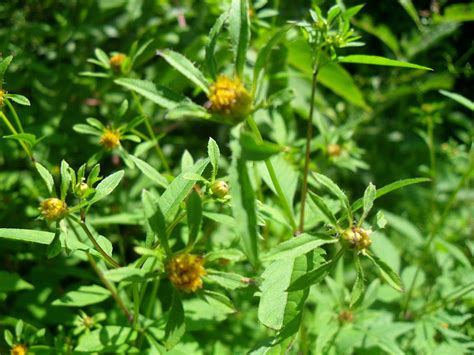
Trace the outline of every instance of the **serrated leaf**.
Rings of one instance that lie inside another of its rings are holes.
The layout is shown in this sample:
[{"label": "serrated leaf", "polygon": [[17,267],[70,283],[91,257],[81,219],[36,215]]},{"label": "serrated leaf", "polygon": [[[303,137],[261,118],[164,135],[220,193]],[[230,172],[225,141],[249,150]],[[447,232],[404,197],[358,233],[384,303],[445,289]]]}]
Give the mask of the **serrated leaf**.
[{"label": "serrated leaf", "polygon": [[358,255],[356,255],[355,258],[356,273],[356,278],[351,294],[350,307],[352,308],[353,305],[359,300],[363,293],[365,289],[364,274],[361,264],[360,259]]},{"label": "serrated leaf", "polygon": [[170,110],[177,106],[181,101],[185,100],[185,97],[173,92],[167,88],[156,85],[150,81],[126,78],[122,78],[114,81],[118,85],[122,86],[134,91],[162,107],[166,109]]},{"label": "serrated leaf", "polygon": [[376,186],[371,183],[370,182],[364,193],[363,200],[363,213],[359,221],[359,227],[363,222],[368,215],[373,206],[373,203],[376,197]]},{"label": "serrated leaf", "polygon": [[363,64],[372,65],[387,66],[408,68],[432,71],[433,69],[428,67],[410,63],[400,61],[378,56],[368,55],[348,55],[350,56],[340,57],[337,60],[341,63],[346,63]]},{"label": "serrated leaf", "polygon": [[136,166],[142,173],[159,186],[164,187],[162,188],[167,188],[169,184],[168,183],[167,179],[162,175],[154,168],[149,164],[143,160],[136,157],[132,155],[130,155],[130,157],[134,162]]},{"label": "serrated leaf", "polygon": [[326,204],[324,200],[321,197],[310,191],[309,190],[309,194],[311,198],[318,208],[326,218],[326,223],[327,223],[335,227],[338,227],[338,223],[336,218],[335,216]]},{"label": "serrated leaf", "polygon": [[172,66],[189,80],[204,91],[207,95],[209,92],[209,84],[208,82],[202,73],[191,61],[181,54],[177,52],[167,49],[161,51],[157,51],[157,55],[162,57]]},{"label": "serrated leaf", "polygon": [[235,69],[236,73],[239,77],[242,77],[243,72],[246,60],[247,52],[249,45],[251,33],[250,28],[249,11],[248,0],[232,0],[230,12],[229,27],[230,36],[233,48],[234,54]]},{"label": "serrated leaf", "polygon": [[124,175],[124,171],[121,170],[117,172],[110,175],[104,179],[98,184],[96,188],[96,192],[93,197],[89,202],[89,206],[99,201],[107,196],[114,191],[117,186],[118,186]]},{"label": "serrated leaf", "polygon": [[348,220],[351,222],[353,217],[352,216],[352,212],[350,204],[348,199],[344,192],[339,187],[339,186],[330,179],[324,175],[318,173],[314,173],[316,180],[324,186],[341,201],[342,206],[348,216]]},{"label": "serrated leaf", "polygon": [[379,270],[381,274],[384,279],[391,287],[400,292],[403,292],[402,282],[400,278],[396,272],[391,269],[391,267],[376,256],[372,254],[367,254],[367,256],[374,264]]},{"label": "serrated leaf", "polygon": [[217,176],[219,159],[220,157],[220,150],[215,140],[211,138],[209,138],[207,149],[208,151],[208,155],[213,169],[212,174],[212,178],[213,180]]},{"label": "serrated leaf", "polygon": [[54,188],[54,180],[52,175],[51,174],[44,166],[37,162],[35,162],[35,167],[45,183],[48,190],[49,194],[53,194]]},{"label": "serrated leaf", "polygon": [[111,295],[110,291],[100,286],[96,285],[89,286],[81,286],[76,290],[70,291],[66,293],[60,298],[52,302],[52,306],[82,307],[99,303],[104,301],[110,297]]},{"label": "serrated leaf", "polygon": [[188,241],[187,245],[190,246],[194,245],[194,244],[197,239],[199,232],[201,228],[202,220],[202,203],[200,195],[196,191],[192,191],[188,198],[186,205],[187,218],[189,234],[188,237]]},{"label": "serrated leaf", "polygon": [[217,39],[220,32],[222,28],[229,16],[228,12],[224,12],[216,21],[210,31],[208,38],[209,38],[208,43],[206,46],[206,50],[205,57],[206,61],[207,69],[211,78],[215,80],[217,77],[218,70],[217,69],[217,64],[215,58],[215,48],[217,43]]},{"label": "serrated leaf", "polygon": [[176,345],[184,334],[185,330],[185,322],[184,311],[181,299],[178,292],[174,290],[173,295],[172,302],[168,318],[165,329],[165,344],[167,349],[170,349]]},{"label": "serrated leaf", "polygon": [[197,174],[201,175],[206,167],[209,163],[209,159],[204,159],[197,162],[191,167],[176,177],[161,196],[159,202],[161,209],[166,220],[170,219],[176,213],[179,208],[179,206],[184,200],[191,190],[195,183],[194,181],[185,179],[184,175],[187,173]]},{"label": "serrated leaf", "polygon": [[311,251],[323,245],[338,242],[337,238],[328,237],[328,236],[324,234],[314,235],[304,233],[295,238],[292,238],[280,244],[273,248],[267,253],[261,256],[262,261],[269,261],[281,259],[289,259],[297,257],[306,254]]}]

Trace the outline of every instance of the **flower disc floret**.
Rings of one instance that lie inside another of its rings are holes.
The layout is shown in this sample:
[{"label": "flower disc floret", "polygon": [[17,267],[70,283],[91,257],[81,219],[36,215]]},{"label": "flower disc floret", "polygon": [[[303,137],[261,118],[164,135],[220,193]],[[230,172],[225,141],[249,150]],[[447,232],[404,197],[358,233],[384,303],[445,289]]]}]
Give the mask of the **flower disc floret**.
[{"label": "flower disc floret", "polygon": [[57,198],[49,198],[42,201],[40,205],[40,211],[43,217],[49,222],[54,221],[58,221],[62,219],[67,215],[68,211],[67,206],[65,202]]},{"label": "flower disc floret", "polygon": [[0,106],[1,108],[4,104],[5,97],[6,95],[6,91],[2,89],[0,89]]},{"label": "flower disc floret", "polygon": [[343,239],[349,242],[349,245],[353,248],[359,251],[364,252],[369,248],[372,243],[370,238],[371,230],[366,230],[362,228],[357,227],[353,227],[344,231],[342,235]]},{"label": "flower disc floret", "polygon": [[99,143],[107,149],[110,150],[115,148],[119,146],[120,144],[120,139],[121,137],[119,132],[115,130],[111,129],[105,129],[101,137],[100,138]]},{"label": "flower disc floret", "polygon": [[202,287],[202,278],[206,273],[205,269],[203,265],[203,261],[201,257],[187,253],[183,253],[175,256],[168,262],[167,267],[168,278],[176,288],[187,293],[195,292]]},{"label": "flower disc floret", "polygon": [[224,75],[220,75],[215,82],[211,85],[209,94],[210,108],[211,112],[237,120],[242,120],[250,113],[252,106],[252,99],[249,93],[245,88],[239,78],[230,78]]},{"label": "flower disc floret", "polygon": [[22,344],[16,344],[11,348],[10,353],[12,355],[26,355],[28,352],[28,350],[26,346]]}]

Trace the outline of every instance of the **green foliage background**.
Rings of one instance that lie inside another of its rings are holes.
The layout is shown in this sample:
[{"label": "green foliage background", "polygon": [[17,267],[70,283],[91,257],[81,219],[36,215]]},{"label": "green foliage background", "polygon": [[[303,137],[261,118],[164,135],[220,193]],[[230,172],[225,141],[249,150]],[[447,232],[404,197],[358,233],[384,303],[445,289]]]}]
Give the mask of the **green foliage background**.
[{"label": "green foliage background", "polygon": [[[347,256],[324,281],[309,290],[301,329],[290,353],[468,353],[474,351],[472,317],[474,302],[472,264],[474,249],[474,191],[472,185],[472,160],[473,114],[471,109],[440,93],[440,89],[472,99],[472,66],[473,44],[467,28],[474,17],[472,3],[441,1],[369,1],[352,22],[366,47],[342,49],[342,55],[366,53],[423,65],[435,69],[430,72],[378,66],[342,64],[333,71],[322,73],[316,95],[316,113],[311,170],[321,172],[337,182],[352,202],[361,197],[370,181],[380,188],[396,180],[427,176],[432,182],[406,187],[376,201],[376,209],[383,210],[388,226],[373,235],[373,252],[400,274],[406,288],[411,283],[418,266],[421,270],[414,287],[410,309],[404,313],[405,295],[392,290],[370,267],[366,268],[367,292],[354,310],[346,302],[356,278],[355,265]],[[34,156],[59,180],[60,163],[64,158],[76,171],[83,163],[101,163],[101,175],[107,176],[123,168],[127,173],[117,189],[106,199],[92,209],[88,217],[94,228],[112,242],[115,253],[125,265],[138,258],[133,247],[143,244],[146,236],[141,200],[142,188],[155,189],[147,178],[136,169],[129,168],[119,154],[102,150],[97,137],[77,133],[72,127],[93,116],[106,125],[115,121],[124,98],[131,103],[126,119],[133,119],[140,111],[131,92],[113,81],[120,77],[146,79],[181,93],[203,106],[208,99],[155,52],[169,47],[202,67],[209,30],[231,1],[204,0],[70,1],[42,1],[0,2],[0,53],[15,56],[4,78],[4,89],[28,97],[32,106],[16,106],[26,131],[43,138],[34,148]],[[13,332],[20,318],[26,323],[21,341],[37,348],[36,352],[72,351],[78,344],[77,308],[56,306],[53,302],[69,291],[99,282],[82,257],[59,256],[47,259],[45,246],[0,239],[0,330]],[[289,149],[278,157],[278,172],[303,171],[303,152],[311,89],[311,54],[300,36],[293,35],[272,50],[260,96],[268,97],[286,87],[294,90],[291,99],[254,115],[265,139]],[[276,333],[258,322],[258,286],[252,285],[243,289],[226,291],[237,310],[231,313],[192,297],[186,297],[186,333],[172,353],[264,353],[264,341]],[[216,140],[221,151],[220,176],[226,178],[231,164],[231,126],[195,118],[169,119],[167,112],[149,100],[139,98],[145,112],[150,118],[174,177],[178,175],[190,154],[196,160],[206,158],[209,136]],[[16,140],[0,138],[0,227],[49,230],[45,222],[37,219],[39,201],[48,196],[40,178]],[[259,50],[268,42],[270,34],[290,21],[307,19],[311,1],[252,1],[252,40],[246,64],[251,68]],[[97,47],[108,53],[129,53],[134,43],[141,44],[152,41],[137,58],[130,72],[115,73],[88,62]],[[203,239],[195,251],[200,254],[236,246],[233,229],[205,217],[202,229]],[[111,338],[126,321],[112,300],[80,308],[90,315],[106,313],[102,322]],[[157,340],[162,338],[173,295],[171,284],[164,282],[159,287],[155,324]],[[123,149],[138,156],[164,174],[165,170],[156,153],[146,145],[124,140]],[[283,227],[269,218],[270,227],[262,230],[261,248],[266,251],[288,239]],[[216,56],[219,69],[231,73],[232,53],[226,32],[218,41]],[[260,279],[247,262],[219,266],[221,270]],[[99,344],[94,351],[129,351],[122,333],[117,344]],[[257,193],[260,200],[277,209],[271,189],[262,183]],[[311,226],[324,230],[321,214],[308,212]],[[209,210],[230,215],[229,206],[216,203]],[[284,189],[297,189],[299,175],[288,179]],[[328,144],[338,144],[343,154],[331,156]],[[324,198],[335,214],[339,212],[336,199]],[[181,224],[172,237],[179,241],[187,228]],[[334,3],[327,1],[312,1],[326,11]],[[86,72],[107,73],[109,78],[80,75]],[[0,137],[10,134],[5,125],[0,124]],[[7,341],[1,340],[0,353],[8,352]],[[426,249],[424,242],[434,233],[434,242]],[[144,341],[143,349],[162,349]],[[330,247],[324,247],[330,259],[335,254]],[[358,4],[352,1],[343,1],[347,8]],[[452,300],[450,292],[460,290]],[[274,212],[282,220],[282,211]]]}]

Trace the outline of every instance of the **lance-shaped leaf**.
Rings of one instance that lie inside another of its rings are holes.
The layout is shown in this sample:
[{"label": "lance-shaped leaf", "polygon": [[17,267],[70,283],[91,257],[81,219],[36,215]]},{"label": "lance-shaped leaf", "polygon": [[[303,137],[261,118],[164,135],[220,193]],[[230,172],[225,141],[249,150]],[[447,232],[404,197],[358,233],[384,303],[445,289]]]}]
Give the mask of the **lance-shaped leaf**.
[{"label": "lance-shaped leaf", "polygon": [[176,177],[161,196],[159,200],[161,209],[166,220],[170,219],[177,211],[181,202],[183,202],[186,197],[194,186],[195,181],[193,180],[186,179],[186,174],[188,173],[201,175],[209,162],[209,159],[204,159],[199,161]]},{"label": "lance-shaped leaf", "polygon": [[352,290],[351,295],[350,307],[352,307],[360,298],[364,291],[365,287],[364,277],[364,273],[361,265],[360,258],[357,254],[355,257],[356,275],[356,279]]},{"label": "lance-shaped leaf", "polygon": [[4,75],[13,58],[14,57],[10,55],[10,56],[0,60],[0,90],[2,87]]},{"label": "lance-shaped leaf", "polygon": [[20,105],[26,106],[30,106],[31,104],[28,98],[22,95],[16,94],[7,94],[6,97],[7,98],[16,103]]},{"label": "lance-shaped leaf", "polygon": [[142,201],[145,213],[146,218],[152,231],[157,235],[160,242],[167,254],[171,254],[171,250],[169,246],[165,219],[161,210],[159,202],[154,200],[150,192],[144,190],[142,194]]},{"label": "lance-shaped leaf", "polygon": [[35,166],[38,172],[44,181],[47,187],[49,193],[52,194],[54,189],[54,181],[53,177],[49,171],[43,166],[39,163],[37,162],[36,161]]},{"label": "lance-shaped leaf", "polygon": [[321,197],[314,193],[310,191],[310,196],[313,201],[321,212],[322,212],[325,217],[327,223],[337,228],[338,228],[338,224],[337,220],[335,216],[326,204],[324,200]]},{"label": "lance-shaped leaf", "polygon": [[215,48],[217,43],[217,39],[220,32],[224,24],[229,16],[228,12],[225,12],[218,18],[214,25],[211,29],[209,35],[209,40],[206,49],[205,57],[206,61],[207,69],[212,79],[216,79],[218,71],[217,70],[217,64],[215,58]]},{"label": "lance-shaped leaf", "polygon": [[350,56],[340,57],[337,60],[341,63],[348,63],[363,64],[372,65],[387,66],[409,68],[414,69],[427,70],[432,71],[433,69],[428,67],[406,62],[391,59],[383,57],[370,55],[348,55]]},{"label": "lance-shaped leaf", "polygon": [[212,179],[215,179],[216,176],[218,171],[218,166],[220,155],[220,150],[215,140],[211,138],[209,138],[207,149],[208,151],[208,155],[213,169],[212,170]]},{"label": "lance-shaped leaf", "polygon": [[263,281],[260,287],[261,293],[261,297],[258,309],[258,318],[261,323],[270,328],[276,330],[280,330],[300,316],[303,306],[308,294],[308,290],[290,291],[286,291],[291,283],[305,274],[308,268],[308,260],[306,256],[301,256],[296,258],[278,260],[268,266],[262,275]]},{"label": "lance-shaped leaf", "polygon": [[235,66],[236,74],[240,77],[242,77],[243,72],[246,60],[247,52],[249,45],[251,33],[250,28],[249,11],[248,0],[232,0],[229,24],[230,37],[232,42],[234,52]]},{"label": "lance-shaped leaf", "polygon": [[363,214],[360,219],[358,225],[361,226],[363,222],[368,215],[373,206],[374,201],[376,197],[376,186],[371,183],[370,182],[364,193],[363,200]]},{"label": "lance-shaped leaf", "polygon": [[367,256],[374,264],[379,270],[381,275],[390,286],[399,292],[403,292],[403,288],[401,279],[395,271],[393,271],[391,267],[376,256],[368,253]]},{"label": "lance-shaped leaf", "polygon": [[157,51],[157,55],[162,57],[172,66],[189,80],[199,87],[207,94],[209,93],[209,84],[208,82],[200,70],[188,59],[181,54],[172,50],[166,49],[167,50]]},{"label": "lance-shaped leaf", "polygon": [[104,198],[114,191],[122,179],[124,175],[124,171],[122,170],[108,176],[97,185],[95,194],[89,203],[91,205],[95,203]]},{"label": "lance-shaped leaf", "polygon": [[246,162],[241,156],[241,148],[237,141],[232,141],[231,146],[233,156],[230,171],[230,187],[232,199],[232,208],[234,217],[239,222],[237,225],[237,231],[241,239],[241,243],[244,251],[252,265],[256,266],[258,263],[258,249],[257,242],[258,238],[257,225],[257,218],[255,202],[255,194],[252,186],[250,180]]},{"label": "lance-shaped leaf", "polygon": [[192,191],[187,201],[186,206],[187,218],[189,234],[188,242],[188,246],[194,245],[200,231],[202,222],[202,203],[201,198],[196,191]]},{"label": "lance-shaped leaf", "polygon": [[184,311],[181,299],[179,294],[177,291],[173,291],[173,297],[171,307],[165,329],[165,344],[167,349],[170,349],[176,345],[184,334],[185,332],[185,320]]},{"label": "lance-shaped leaf", "polygon": [[469,110],[474,111],[474,102],[467,98],[459,94],[443,90],[438,91],[443,95],[450,98],[455,101],[469,109]]},{"label": "lance-shaped leaf", "polygon": [[134,162],[136,166],[142,173],[159,186],[166,188],[168,186],[168,182],[164,176],[159,173],[156,169],[146,162],[132,155],[130,155],[130,157]]},{"label": "lance-shaped leaf", "polygon": [[251,134],[246,132],[242,132],[240,136],[240,142],[242,150],[242,158],[245,160],[254,161],[258,161],[265,160],[276,154],[280,153],[283,149],[281,147],[275,144],[266,142],[260,142],[256,140],[255,136]]},{"label": "lance-shaped leaf", "polygon": [[125,87],[141,95],[162,107],[166,109],[172,109],[182,101],[186,99],[186,98],[164,87],[155,84],[149,81],[136,79],[126,78],[122,78],[114,81],[118,85]]}]

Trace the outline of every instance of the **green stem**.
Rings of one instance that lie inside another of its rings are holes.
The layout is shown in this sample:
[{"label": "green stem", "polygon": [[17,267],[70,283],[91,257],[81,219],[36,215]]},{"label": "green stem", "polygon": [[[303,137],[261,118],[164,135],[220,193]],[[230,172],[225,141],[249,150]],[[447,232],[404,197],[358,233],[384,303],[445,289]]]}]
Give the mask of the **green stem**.
[{"label": "green stem", "polygon": [[[423,253],[427,252],[439,229],[444,223],[447,217],[450,210],[456,199],[458,193],[468,180],[474,168],[474,150],[471,146],[470,161],[467,169],[455,189],[452,193],[439,219],[432,229],[430,235],[425,244],[422,251]],[[416,283],[418,277],[421,270],[421,266],[419,264],[416,269],[414,277],[412,281],[408,290],[404,306],[403,307],[403,314],[406,315],[413,293],[414,287]]]},{"label": "green stem", "polygon": [[134,312],[134,325],[136,326],[138,322],[139,318],[140,306],[140,298],[138,284],[139,283],[135,282],[132,284],[133,292]]},{"label": "green stem", "polygon": [[301,192],[301,198],[300,209],[301,207],[299,230],[300,233],[304,232],[304,228],[305,208],[308,186],[308,180],[309,166],[311,151],[311,142],[313,135],[313,120],[315,101],[315,96],[317,83],[319,55],[313,71],[312,82],[310,109],[307,125],[307,131],[306,144],[305,157],[303,179],[303,184]]},{"label": "green stem", "polygon": [[96,250],[100,253],[106,262],[111,266],[115,268],[120,268],[120,265],[111,257],[106,253],[98,243],[94,237],[92,233],[86,224],[86,223],[80,220],[76,217],[72,215],[68,216],[73,219],[75,222],[79,224],[87,236],[94,246]]},{"label": "green stem", "polygon": [[155,148],[158,156],[162,162],[163,165],[166,171],[171,175],[172,175],[171,169],[161,148],[158,140],[153,130],[150,120],[149,116],[145,113],[141,104],[137,96],[133,91],[132,93],[136,104],[141,115],[145,118],[144,122],[149,135],[150,135],[151,139],[155,142]]},{"label": "green stem", "polygon": [[466,286],[462,286],[459,290],[456,290],[450,293],[442,299],[440,300],[424,306],[421,312],[421,314],[428,313],[432,312],[444,306],[453,301],[460,299],[465,295],[469,293],[474,290],[474,282],[472,282]]},{"label": "green stem", "polygon": [[13,116],[20,132],[20,133],[24,133],[24,130],[18,115],[14,107],[10,102],[8,99],[4,101],[6,101],[7,105],[12,113]]},{"label": "green stem", "polygon": [[[7,117],[1,110],[0,112],[0,116],[4,122],[11,132],[11,133],[15,135],[19,133],[18,132]],[[26,145],[24,141],[19,140],[20,145],[22,146],[28,156],[31,160],[34,160],[33,157],[30,147]]]},{"label": "green stem", "polygon": [[[294,232],[298,228],[295,220],[289,203],[279,182],[275,171],[270,159],[266,159],[265,164],[267,169],[273,185],[276,191],[282,205],[285,213],[287,216],[288,220],[292,227]],[[248,116],[247,121],[248,124],[254,134],[259,141],[263,143],[263,139],[256,123],[252,116]]]},{"label": "green stem", "polygon": [[111,293],[112,296],[119,307],[123,312],[126,316],[127,320],[131,322],[134,318],[132,314],[128,310],[113,284],[108,281],[104,276],[102,272],[93,258],[90,253],[87,253],[88,259],[92,267],[101,281],[104,285]]}]

